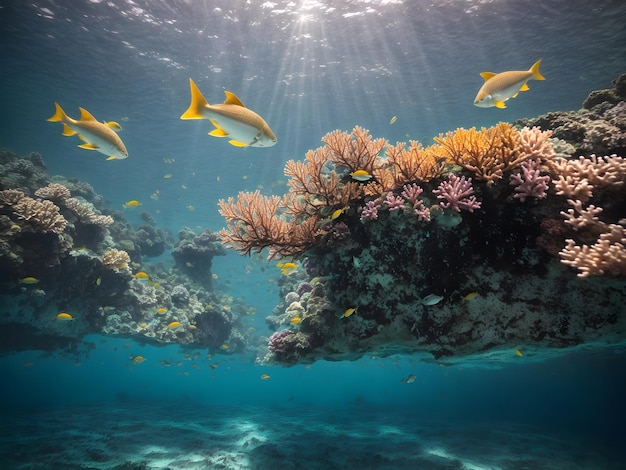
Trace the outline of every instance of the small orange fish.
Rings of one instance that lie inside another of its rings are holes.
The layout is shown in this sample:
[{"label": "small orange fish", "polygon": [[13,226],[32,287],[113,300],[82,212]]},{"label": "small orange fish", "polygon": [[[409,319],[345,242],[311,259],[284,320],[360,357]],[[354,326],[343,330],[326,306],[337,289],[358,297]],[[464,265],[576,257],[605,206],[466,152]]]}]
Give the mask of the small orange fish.
[{"label": "small orange fish", "polygon": [[520,349],[515,349],[515,353],[519,356],[522,357],[523,355],[523,354]]},{"label": "small orange fish", "polygon": [[263,374],[259,377],[263,380],[267,380],[272,376],[265,374]]},{"label": "small orange fish", "polygon": [[127,208],[141,206],[142,204],[142,203],[136,200],[129,200],[131,201],[127,201],[124,205],[123,203],[123,208]]},{"label": "small orange fish", "polygon": [[63,312],[62,312],[57,315],[56,316],[56,320],[61,321],[71,321],[75,319],[70,314]]},{"label": "small orange fish", "polygon": [[178,321],[174,321],[170,323],[169,323],[167,327],[169,329],[176,329],[180,327],[181,325],[182,324]]},{"label": "small orange fish", "polygon": [[360,169],[350,173],[351,178],[357,181],[364,182],[370,180],[373,176],[366,171],[367,170]]},{"label": "small orange fish", "polygon": [[301,323],[302,319],[299,317],[295,317],[289,322],[293,325],[295,325]]},{"label": "small orange fish", "polygon": [[145,280],[149,279],[149,275],[146,273],[142,271],[138,272],[133,276],[137,279],[141,280]]},{"label": "small orange fish", "polygon": [[35,278],[36,277],[28,276],[30,277],[25,277],[19,280],[19,283],[22,284],[31,285],[39,283],[39,279]]},{"label": "small orange fish", "polygon": [[164,307],[159,307],[161,308],[157,308],[156,313],[159,314],[163,314],[167,313],[168,309]]}]

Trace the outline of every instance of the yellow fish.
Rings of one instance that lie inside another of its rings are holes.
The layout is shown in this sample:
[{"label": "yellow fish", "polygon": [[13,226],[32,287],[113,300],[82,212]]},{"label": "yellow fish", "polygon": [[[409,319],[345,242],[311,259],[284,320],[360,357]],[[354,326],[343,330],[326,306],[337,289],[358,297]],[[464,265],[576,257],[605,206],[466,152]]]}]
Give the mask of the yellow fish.
[{"label": "yellow fish", "polygon": [[141,323],[139,323],[139,325],[141,328],[145,328],[147,327],[147,323],[143,322]]},{"label": "yellow fish", "polygon": [[346,211],[349,209],[346,207],[344,208],[338,209],[334,211],[331,215],[331,220],[335,220],[336,219]]},{"label": "yellow fish", "polygon": [[346,309],[342,315],[342,317],[346,318],[350,316],[357,311],[358,307],[354,307]]},{"label": "yellow fish", "polygon": [[133,276],[137,279],[142,280],[147,280],[149,277],[150,276],[146,273],[142,271],[139,271]]},{"label": "yellow fish", "polygon": [[520,349],[515,349],[515,353],[519,356],[522,357],[523,355],[523,354]]},{"label": "yellow fish", "polygon": [[195,330],[198,328],[195,325],[191,324],[188,327],[189,330]]},{"label": "yellow fish", "polygon": [[112,159],[124,159],[128,157],[128,153],[124,144],[115,131],[117,128],[121,129],[118,123],[102,123],[98,121],[84,108],[80,108],[81,116],[80,120],[75,120],[65,114],[59,104],[55,102],[56,111],[54,115],[47,120],[51,122],[62,122],[64,126],[63,135],[68,136],[77,135],[84,143],[78,147],[89,150],[96,150]]},{"label": "yellow fish", "polygon": [[142,203],[136,200],[129,200],[131,201],[127,201],[124,205],[123,203],[123,208],[135,207],[143,205],[142,204]]},{"label": "yellow fish", "polygon": [[264,374],[263,374],[259,377],[263,380],[267,380],[270,379],[270,375]]},{"label": "yellow fish", "polygon": [[135,356],[131,356],[131,360],[132,364],[139,364],[145,361],[146,360],[145,357],[141,356],[142,355],[139,355]]},{"label": "yellow fish", "polygon": [[369,180],[373,177],[365,170],[359,169],[349,174],[355,180],[363,182]]},{"label": "yellow fish", "polygon": [[506,108],[505,101],[511,98],[515,98],[520,91],[525,91],[530,90],[526,82],[531,79],[540,80],[545,80],[538,70],[542,60],[538,60],[528,71],[509,71],[496,74],[492,72],[483,72],[479,75],[486,81],[478,92],[474,101],[475,106],[486,108],[494,106],[498,108]]},{"label": "yellow fish", "polygon": [[163,307],[159,307],[161,308],[157,308],[156,313],[159,314],[163,314],[167,313],[168,309]]},{"label": "yellow fish", "polygon": [[465,301],[468,301],[472,299],[473,299],[478,296],[478,293],[476,292],[471,292],[467,294],[463,297],[464,302]]},{"label": "yellow fish", "polygon": [[396,115],[395,117],[394,115],[390,120],[389,124],[391,125],[395,123],[397,119]]},{"label": "yellow fish", "polygon": [[220,346],[221,349],[225,350],[229,349],[229,345],[225,343]]},{"label": "yellow fish", "polygon": [[100,286],[101,284],[101,277],[98,277],[95,282],[96,286]]},{"label": "yellow fish", "polygon": [[56,315],[56,320],[61,321],[71,321],[75,319],[70,314],[63,312]]},{"label": "yellow fish", "polygon": [[31,285],[39,283],[39,279],[29,276],[30,277],[25,277],[19,280],[19,283],[22,284]]},{"label": "yellow fish", "polygon": [[225,91],[226,99],[223,104],[210,105],[203,96],[194,82],[190,78],[191,102],[189,107],[181,116],[182,120],[195,119],[208,119],[216,128],[208,134],[217,137],[229,137],[229,143],[234,146],[241,147],[270,147],[276,144],[277,139],[272,130],[262,117],[245,107],[235,94]]},{"label": "yellow fish", "polygon": [[411,374],[407,377],[406,381],[406,385],[407,384],[413,383],[416,379],[416,375],[412,374]]},{"label": "yellow fish", "polygon": [[170,173],[166,174],[162,177],[165,179],[169,179],[172,178],[173,175]]},{"label": "yellow fish", "polygon": [[178,321],[174,321],[170,323],[169,323],[167,327],[169,329],[176,329],[180,327],[181,325],[182,324]]},{"label": "yellow fish", "polygon": [[[282,266],[280,266],[282,269],[287,270],[297,269],[298,267],[295,263],[291,262],[285,262],[287,263],[282,263]],[[278,267],[278,264],[277,265]]]},{"label": "yellow fish", "polygon": [[289,322],[293,325],[295,325],[301,323],[302,319],[299,317],[295,317]]}]

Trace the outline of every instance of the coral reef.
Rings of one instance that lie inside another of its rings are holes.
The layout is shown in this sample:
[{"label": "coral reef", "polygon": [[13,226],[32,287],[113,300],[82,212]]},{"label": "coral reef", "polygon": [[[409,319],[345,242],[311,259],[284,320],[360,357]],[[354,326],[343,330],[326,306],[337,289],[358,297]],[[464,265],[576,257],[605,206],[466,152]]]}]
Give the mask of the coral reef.
[{"label": "coral reef", "polygon": [[[48,177],[41,155],[32,154],[26,159],[7,151],[0,151],[0,158],[0,296],[1,352],[27,348],[46,350],[62,349],[77,354],[83,353],[80,340],[85,334],[96,333],[133,337],[159,344],[176,343],[208,347],[212,352],[228,354],[245,350],[249,341],[242,319],[253,311],[240,300],[231,298],[211,285],[210,261],[212,256],[225,253],[218,236],[208,230],[197,236],[189,230],[187,243],[180,243],[176,256],[189,257],[203,270],[196,272],[208,277],[209,283],[200,282],[194,270],[151,266],[143,262],[142,256],[158,256],[173,245],[166,231],[153,225],[143,225],[137,230],[118,212],[104,208],[103,198],[87,183],[58,176]],[[58,312],[67,312],[74,321],[60,323],[56,318]]]},{"label": "coral reef", "polygon": [[[243,253],[268,248],[269,257],[292,256],[299,258],[303,268],[281,280],[281,301],[266,321],[275,332],[269,337],[266,351],[259,354],[259,361],[289,364],[326,359],[353,359],[373,350],[378,356],[403,351],[427,351],[439,361],[498,348],[529,344],[547,347],[565,347],[612,336],[626,327],[623,305],[626,294],[625,246],[626,208],[626,172],[623,157],[604,153],[604,149],[619,148],[620,137],[610,130],[610,139],[591,139],[584,143],[587,153],[579,155],[580,141],[566,139],[557,127],[544,126],[542,121],[526,120],[523,127],[502,123],[487,129],[460,129],[435,137],[435,145],[424,148],[417,142],[390,144],[357,127],[350,133],[335,131],[322,138],[324,146],[306,153],[304,162],[287,162],[289,193],[283,197],[246,193],[219,203],[229,225],[221,234],[225,243]],[[619,120],[622,101],[595,105],[592,117]],[[307,229],[309,233],[293,238],[294,231]],[[591,125],[589,136],[598,129],[597,123]]]},{"label": "coral reef", "polygon": [[212,232],[209,228],[205,229],[198,235],[189,228],[185,228],[178,233],[179,240],[175,245],[171,255],[174,257],[176,267],[183,272],[189,275],[192,279],[205,285],[207,289],[212,290],[213,281],[211,271],[213,256],[222,256],[226,254],[225,248],[221,245],[219,234]]}]

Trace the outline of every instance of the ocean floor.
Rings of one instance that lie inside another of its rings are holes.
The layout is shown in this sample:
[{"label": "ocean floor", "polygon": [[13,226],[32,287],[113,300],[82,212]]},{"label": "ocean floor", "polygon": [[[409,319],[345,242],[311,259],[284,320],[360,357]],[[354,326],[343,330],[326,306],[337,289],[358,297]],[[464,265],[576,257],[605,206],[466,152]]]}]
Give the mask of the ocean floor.
[{"label": "ocean floor", "polygon": [[47,410],[4,412],[0,432],[0,468],[7,469],[335,469],[450,469],[534,470],[619,469],[624,462],[597,445],[576,438],[544,434],[539,430],[503,423],[472,423],[421,421],[418,416],[390,410],[366,411],[364,406],[339,410],[300,408],[216,408],[189,404],[173,405],[118,403],[105,405]]}]

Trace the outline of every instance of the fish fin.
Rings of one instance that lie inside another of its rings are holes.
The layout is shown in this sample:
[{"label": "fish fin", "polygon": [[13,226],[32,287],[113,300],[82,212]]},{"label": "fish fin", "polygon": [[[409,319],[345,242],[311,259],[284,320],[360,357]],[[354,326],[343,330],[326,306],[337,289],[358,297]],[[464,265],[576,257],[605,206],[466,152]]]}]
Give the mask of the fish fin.
[{"label": "fish fin", "polygon": [[68,117],[58,103],[55,102],[55,114],[51,117],[47,119],[47,121],[52,122],[59,122],[68,120]]},{"label": "fish fin", "polygon": [[536,80],[545,80],[545,76],[544,78],[539,71],[540,64],[542,59],[539,59],[538,61],[533,64],[529,71],[533,73],[533,78]]},{"label": "fish fin", "polygon": [[495,107],[502,109],[506,108],[504,101],[495,101],[493,102]]},{"label": "fish fin", "polygon": [[519,92],[519,91],[513,95],[512,96],[511,98],[516,98],[518,96]]},{"label": "fish fin", "polygon": [[226,99],[223,104],[237,105],[238,106],[245,107],[243,104],[235,94],[231,92],[227,91],[225,91]]},{"label": "fish fin", "polygon": [[208,103],[192,79],[190,77],[191,104],[188,109],[181,115],[180,119],[184,120],[203,119],[204,117],[202,113],[203,109],[208,105]]},{"label": "fish fin", "polygon": [[118,157],[113,156],[109,156],[106,160],[109,161],[114,160]]},{"label": "fish fin", "polygon": [[249,145],[244,143],[243,143],[239,141],[234,140],[230,140],[229,143],[234,146],[237,147],[246,147]]},{"label": "fish fin", "polygon": [[67,136],[72,136],[76,134],[77,132],[73,130],[66,124],[64,124],[63,132],[62,135]]},{"label": "fish fin", "polygon": [[488,80],[497,74],[495,73],[485,71],[487,72],[483,72],[479,75],[486,81]]},{"label": "fish fin", "polygon": [[90,143],[86,143],[84,144],[78,145],[78,147],[89,150],[97,150],[99,147],[97,145]]},{"label": "fish fin", "polygon": [[210,132],[208,134],[215,137],[225,137],[229,135],[227,132],[222,129],[218,127]]},{"label": "fish fin", "polygon": [[79,137],[78,138],[82,140],[83,142],[88,144],[90,142],[87,139],[80,134],[78,133],[75,134]]},{"label": "fish fin", "polygon": [[117,132],[121,131],[122,129],[121,125],[118,123],[113,121],[107,122],[105,120],[104,124],[110,128]]},{"label": "fish fin", "polygon": [[81,118],[79,118],[83,121],[94,121],[96,120],[86,109],[79,107],[79,109],[81,113]]},{"label": "fish fin", "polygon": [[521,87],[519,91],[523,91],[522,92],[530,90],[529,86],[526,84],[528,83],[524,83]]}]

